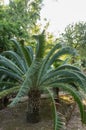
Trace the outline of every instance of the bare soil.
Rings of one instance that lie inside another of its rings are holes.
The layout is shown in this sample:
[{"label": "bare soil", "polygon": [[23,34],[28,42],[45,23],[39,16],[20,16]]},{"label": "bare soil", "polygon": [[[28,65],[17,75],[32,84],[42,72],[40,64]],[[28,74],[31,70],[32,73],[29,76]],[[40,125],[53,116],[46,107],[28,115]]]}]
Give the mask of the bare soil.
[{"label": "bare soil", "polygon": [[74,112],[72,114],[71,118],[68,123],[67,128],[67,130],[86,130],[86,124],[82,124],[81,122],[80,113],[78,107],[76,105]]},{"label": "bare soil", "polygon": [[31,124],[29,124],[26,120],[27,105],[26,101],[25,103],[22,103],[17,106],[13,108],[7,108],[0,111],[0,130],[53,130],[53,126],[52,115],[51,104],[50,102],[46,100],[46,102],[42,101],[40,115],[41,113],[41,119],[39,123]]},{"label": "bare soil", "polygon": [[[54,130],[53,125],[53,121],[52,106],[51,102],[46,100],[46,102],[44,101],[42,101],[41,108],[41,113],[40,111],[41,117],[41,118],[40,122],[35,124],[31,124],[27,123],[26,118],[27,104],[26,102],[22,103],[21,103],[17,106],[13,108],[6,108],[0,111],[0,130]],[[86,130],[86,126],[81,124],[80,114],[77,106],[76,104],[75,109],[72,109],[74,110],[70,112],[72,113],[70,117],[70,118],[67,123],[66,130]],[[64,106],[65,111],[66,110],[66,106]],[[67,107],[68,109],[68,104]]]}]

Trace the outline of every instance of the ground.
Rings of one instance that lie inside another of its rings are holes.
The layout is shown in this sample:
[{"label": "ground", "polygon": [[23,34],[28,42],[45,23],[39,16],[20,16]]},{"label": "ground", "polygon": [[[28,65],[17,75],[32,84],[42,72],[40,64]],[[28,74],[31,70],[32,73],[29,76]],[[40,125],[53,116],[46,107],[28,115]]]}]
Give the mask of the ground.
[{"label": "ground", "polygon": [[81,123],[81,120],[79,111],[77,106],[76,105],[74,112],[72,114],[71,118],[68,123],[67,128],[67,130],[86,130],[86,125]]},{"label": "ground", "polygon": [[0,130],[53,130],[53,125],[52,116],[51,107],[51,103],[48,102],[50,101],[46,101],[46,103],[48,107],[45,107],[45,103],[43,103],[43,107],[41,104],[41,118],[40,122],[35,124],[31,124],[27,123],[26,118],[27,107],[27,103],[25,102],[26,103],[22,103],[17,106],[13,108],[7,108],[0,111]]},{"label": "ground", "polygon": [[[52,104],[48,101],[46,99],[46,103],[45,101],[41,101],[43,102],[41,106],[41,119],[39,123],[34,124],[30,124],[26,122],[26,114],[27,108],[26,110],[27,106],[27,102],[21,103],[17,106],[13,108],[6,108],[0,111],[0,130],[54,130],[53,127],[52,113],[52,109],[51,108]],[[80,120],[80,115],[77,105],[76,106],[75,104],[74,109],[70,118],[70,119],[67,124],[67,130],[86,130],[86,126],[82,126],[81,119]]]}]

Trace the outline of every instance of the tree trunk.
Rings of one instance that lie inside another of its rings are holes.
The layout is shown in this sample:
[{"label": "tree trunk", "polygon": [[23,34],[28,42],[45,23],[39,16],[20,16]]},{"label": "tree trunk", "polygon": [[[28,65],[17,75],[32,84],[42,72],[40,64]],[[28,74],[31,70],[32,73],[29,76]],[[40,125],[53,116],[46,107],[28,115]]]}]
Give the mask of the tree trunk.
[{"label": "tree trunk", "polygon": [[28,106],[27,117],[27,121],[30,123],[36,123],[40,121],[40,99],[41,95],[39,90],[37,89],[31,89],[28,94]]}]

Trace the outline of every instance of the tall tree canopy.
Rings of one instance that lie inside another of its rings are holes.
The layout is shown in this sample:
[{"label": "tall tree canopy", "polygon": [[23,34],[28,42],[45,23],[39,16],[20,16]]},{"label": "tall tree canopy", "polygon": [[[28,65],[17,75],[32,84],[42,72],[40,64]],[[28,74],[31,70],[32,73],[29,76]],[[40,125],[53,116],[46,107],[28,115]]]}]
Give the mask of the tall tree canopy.
[{"label": "tall tree canopy", "polygon": [[65,42],[65,44],[66,44],[75,48],[76,48],[79,53],[82,60],[86,60],[86,22],[81,22],[77,23],[68,25],[65,29],[65,31],[62,35],[61,40]]},{"label": "tall tree canopy", "polygon": [[42,0],[35,0],[31,1],[27,0],[10,0],[9,5],[5,6],[4,5],[0,5],[0,47],[3,48],[7,47],[6,44],[8,44],[9,39],[13,37],[15,37],[19,40],[23,39],[28,41],[29,36],[32,32],[32,30],[36,28],[37,20],[40,19],[40,12],[42,4]]}]

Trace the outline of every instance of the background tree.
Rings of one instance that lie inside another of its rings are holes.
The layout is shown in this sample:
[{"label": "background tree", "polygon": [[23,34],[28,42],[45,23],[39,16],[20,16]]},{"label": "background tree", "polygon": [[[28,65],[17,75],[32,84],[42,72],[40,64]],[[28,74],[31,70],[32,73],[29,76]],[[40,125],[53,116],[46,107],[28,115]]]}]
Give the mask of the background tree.
[{"label": "background tree", "polygon": [[80,57],[82,61],[86,61],[86,50],[85,52],[86,48],[86,22],[81,22],[77,23],[68,25],[65,29],[65,31],[66,32],[62,33],[61,38],[61,40],[65,42],[65,44],[66,44],[73,47],[77,49],[77,50],[80,55]]},{"label": "background tree", "polygon": [[34,0],[31,2],[26,0],[20,1],[22,0],[10,0],[9,5],[6,6],[2,5],[1,4],[0,13],[0,45],[2,49],[3,52],[4,49],[3,48],[7,49],[6,48],[8,47],[9,39],[13,37],[15,37],[19,40],[23,39],[28,42],[28,40],[32,34],[32,30],[35,29],[36,29],[36,34],[39,29],[37,30],[36,28],[37,24],[37,20],[40,19],[40,12],[42,4],[42,0]]}]

